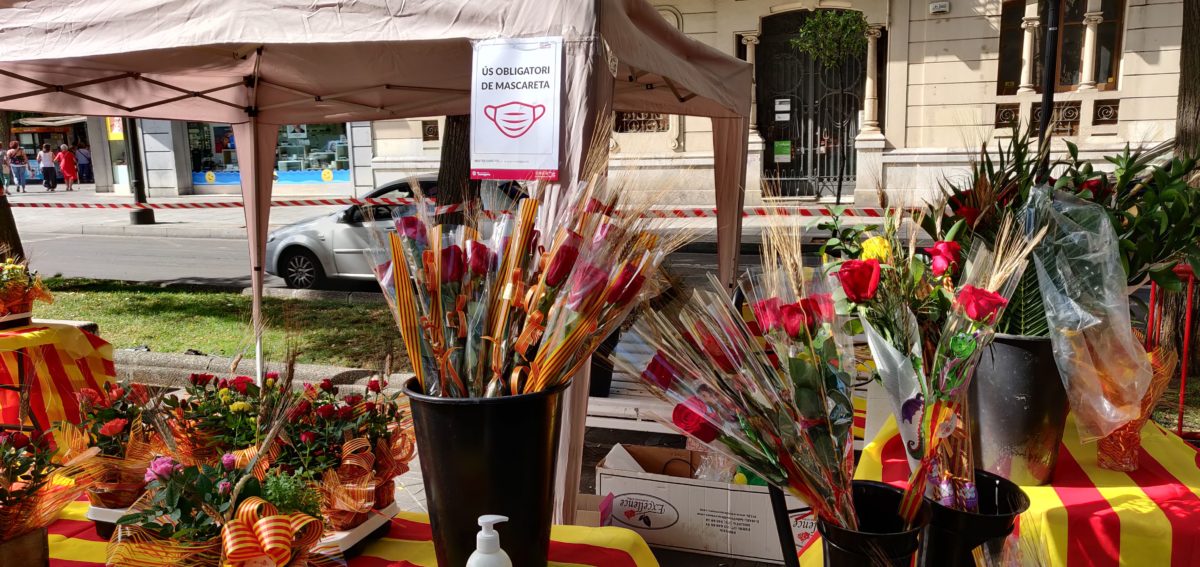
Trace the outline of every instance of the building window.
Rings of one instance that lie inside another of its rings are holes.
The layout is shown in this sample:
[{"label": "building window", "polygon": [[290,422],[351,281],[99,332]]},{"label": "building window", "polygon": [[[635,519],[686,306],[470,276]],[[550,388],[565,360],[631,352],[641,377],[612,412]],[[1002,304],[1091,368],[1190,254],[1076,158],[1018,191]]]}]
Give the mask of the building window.
[{"label": "building window", "polygon": [[661,113],[635,112],[616,112],[614,131],[618,133],[642,133],[667,132],[670,128],[669,115]]},{"label": "building window", "polygon": [[[1049,1],[1058,2],[1060,26],[1056,67],[1056,91],[1074,91],[1082,80],[1083,51],[1087,26],[1084,20],[1087,13],[1087,0],[1039,0],[1038,13],[1041,24],[1034,29],[1033,58],[1033,85],[1035,90],[1041,90],[1044,63],[1042,54],[1044,45],[1044,27]],[[1094,62],[1094,77],[1098,91],[1116,89],[1120,58],[1124,0],[1103,0],[1100,13],[1101,19],[1097,26]],[[1026,4],[1025,0],[1005,0],[1002,6],[997,91],[999,95],[1011,95],[1016,93],[1021,81],[1022,50],[1025,32],[1022,26]]]},{"label": "building window", "polygon": [[[350,158],[346,123],[328,124],[294,124],[281,126],[278,131],[276,151],[275,174],[277,183],[332,183],[349,181]],[[194,185],[234,185],[240,183],[240,170],[237,153],[237,142],[231,125],[197,122],[188,122],[187,127]]]}]

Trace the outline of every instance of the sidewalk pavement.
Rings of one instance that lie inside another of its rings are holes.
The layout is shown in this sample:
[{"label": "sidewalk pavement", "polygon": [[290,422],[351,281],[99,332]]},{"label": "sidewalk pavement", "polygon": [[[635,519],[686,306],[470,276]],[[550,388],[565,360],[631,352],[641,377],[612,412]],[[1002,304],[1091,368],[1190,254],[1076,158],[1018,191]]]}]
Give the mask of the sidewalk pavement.
[{"label": "sidewalk pavement", "polygon": [[[41,233],[156,237],[246,239],[244,210],[240,208],[189,209],[181,210],[155,210],[156,225],[130,225],[128,209],[66,209],[24,208],[17,206],[12,210],[21,233]],[[132,203],[132,196],[95,192],[92,185],[85,185],[73,192],[57,191],[49,194],[39,187],[31,187],[28,193],[9,194],[10,202],[63,203]],[[825,219],[821,217],[796,217],[772,218],[752,216],[743,219],[743,243],[755,245],[760,242],[761,231],[772,223],[800,223],[813,235],[818,234],[814,227]],[[345,206],[279,206],[271,208],[271,230],[306,219],[342,210]],[[716,243],[716,218],[659,219],[657,226],[662,230],[691,230],[697,233],[696,242],[703,244]],[[189,203],[240,202],[240,195],[189,195],[185,196],[150,198],[149,203]],[[312,194],[302,196],[288,195],[293,198],[344,198],[345,195]],[[882,219],[855,218],[847,220],[854,224],[878,224]]]}]

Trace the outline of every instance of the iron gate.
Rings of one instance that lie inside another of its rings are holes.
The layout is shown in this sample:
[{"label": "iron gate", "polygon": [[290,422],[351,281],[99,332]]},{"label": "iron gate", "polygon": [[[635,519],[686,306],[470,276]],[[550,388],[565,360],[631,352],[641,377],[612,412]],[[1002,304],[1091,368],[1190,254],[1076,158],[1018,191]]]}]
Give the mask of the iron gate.
[{"label": "iron gate", "polygon": [[757,69],[757,126],[765,143],[763,165],[764,194],[772,196],[820,198],[837,195],[838,179],[842,178],[842,193],[853,195],[856,155],[854,144],[859,128],[859,114],[864,93],[865,53],[834,67],[826,67],[791,46],[790,42],[811,11],[794,11],[763,18],[761,39],[756,56]]}]

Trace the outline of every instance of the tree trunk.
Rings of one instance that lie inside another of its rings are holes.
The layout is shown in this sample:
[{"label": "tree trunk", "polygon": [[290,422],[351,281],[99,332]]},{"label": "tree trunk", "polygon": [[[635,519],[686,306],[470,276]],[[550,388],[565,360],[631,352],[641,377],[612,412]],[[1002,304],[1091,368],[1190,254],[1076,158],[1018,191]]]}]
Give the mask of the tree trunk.
[{"label": "tree trunk", "polygon": [[[25,258],[23,247],[11,208],[7,198],[4,194],[6,187],[0,189],[0,250],[6,257]],[[15,138],[11,136],[12,114],[7,111],[0,111],[0,152],[6,152],[8,148],[8,143]]]},{"label": "tree trunk", "polygon": [[1183,5],[1183,28],[1180,61],[1180,68],[1176,142],[1176,152],[1182,156],[1200,156],[1200,1],[1185,1]]},{"label": "tree trunk", "polygon": [[[470,166],[470,115],[446,116],[444,133],[442,137],[440,170],[438,176],[436,201],[438,206],[461,204],[478,198],[479,182],[470,180],[469,172]],[[464,215],[460,212],[438,216],[442,223],[461,223]]]}]

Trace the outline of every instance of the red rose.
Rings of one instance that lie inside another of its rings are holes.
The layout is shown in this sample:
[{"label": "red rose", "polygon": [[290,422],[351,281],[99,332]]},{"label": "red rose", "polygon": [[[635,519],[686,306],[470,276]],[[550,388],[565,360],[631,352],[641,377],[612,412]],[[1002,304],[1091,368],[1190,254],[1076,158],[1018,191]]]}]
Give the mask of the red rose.
[{"label": "red rose", "polygon": [[461,281],[465,270],[464,263],[465,265],[464,253],[461,247],[457,245],[451,245],[442,249],[440,253],[441,284],[456,283]]},{"label": "red rose", "polygon": [[954,211],[965,220],[968,227],[973,227],[981,213],[979,209],[968,206],[964,206]]},{"label": "red rose", "polygon": [[370,401],[364,402],[364,410],[366,413],[370,413],[374,412],[376,408],[376,404]]},{"label": "red rose", "polygon": [[880,263],[875,259],[867,260],[849,260],[844,262],[839,269],[838,276],[843,290],[848,300],[854,303],[863,303],[872,299],[876,293],[880,279]]},{"label": "red rose", "polygon": [[320,386],[321,390],[332,393],[336,392],[336,389],[332,383],[331,379],[326,378],[320,382]]},{"label": "red rose", "polygon": [[382,386],[380,380],[376,379],[369,379],[367,386],[367,390],[371,392],[377,393],[381,392]]},{"label": "red rose", "polygon": [[117,386],[111,388],[109,392],[109,398],[110,402],[114,402],[119,400],[125,395],[125,391],[121,386]]},{"label": "red rose", "polygon": [[299,439],[302,444],[309,445],[315,442],[317,437],[315,433],[311,431],[304,431],[299,434]]},{"label": "red rose", "polygon": [[363,400],[363,396],[354,394],[350,394],[352,395],[347,395],[344,399],[345,403],[352,407],[357,405]]},{"label": "red rose", "polygon": [[22,449],[29,445],[30,440],[22,431],[16,431],[11,434],[9,438],[9,442],[12,447],[16,449]]},{"label": "red rose", "polygon": [[713,442],[721,432],[703,416],[708,413],[705,403],[697,397],[692,397],[683,403],[675,405],[672,415],[672,422],[684,432],[705,443]]},{"label": "red rose", "polygon": [[211,374],[193,373],[189,377],[189,382],[194,385],[200,387],[204,387],[215,379],[215,376]]},{"label": "red rose", "polygon": [[1085,181],[1081,184],[1080,189],[1082,190],[1095,192],[1103,187],[1104,183],[1101,177],[1095,177],[1097,178],[1092,178]]},{"label": "red rose", "polygon": [[295,405],[289,413],[288,420],[294,422],[300,420],[311,410],[311,405],[309,401],[305,400],[302,400]]},{"label": "red rose", "polygon": [[646,368],[641,375],[644,380],[658,386],[663,390],[669,390],[675,379],[678,373],[673,366],[667,360],[662,352],[657,352],[648,364]]},{"label": "red rose", "polygon": [[957,242],[943,241],[937,241],[933,247],[925,248],[925,252],[929,254],[931,258],[931,268],[934,275],[940,276],[949,271],[952,275],[959,263],[960,259],[961,246]]},{"label": "red rose", "polygon": [[350,421],[353,417],[353,408],[349,406],[342,406],[337,409],[337,419],[344,421]]},{"label": "red rose", "polygon": [[468,242],[468,263],[470,271],[474,276],[481,277],[487,275],[490,270],[494,255],[485,245],[477,241],[472,240]]},{"label": "red rose", "polygon": [[606,302],[619,306],[623,306],[633,299],[640,290],[646,279],[635,264],[625,263],[612,284],[606,297]]},{"label": "red rose", "polygon": [[751,306],[761,334],[765,334],[777,328],[781,325],[781,313],[782,299],[775,297],[760,300]]},{"label": "red rose", "polygon": [[397,222],[397,228],[400,234],[408,238],[423,244],[427,243],[427,231],[425,226],[417,216],[407,216],[400,218]]},{"label": "red rose", "polygon": [[804,329],[809,327],[808,316],[798,301],[797,303],[784,305],[780,308],[780,316],[783,327],[788,336],[795,338],[799,337]]},{"label": "red rose", "polygon": [[110,405],[107,398],[94,389],[88,388],[84,388],[79,391],[78,396],[81,402],[96,408],[108,408]]},{"label": "red rose", "polygon": [[722,344],[711,334],[703,331],[703,339],[702,343],[704,351],[707,352],[711,360],[723,371],[727,373],[731,373],[735,371],[736,366]]},{"label": "red rose", "polygon": [[969,285],[964,285],[956,297],[956,302],[969,318],[977,322],[986,323],[994,323],[998,313],[1007,303],[1007,299],[995,292]]},{"label": "red rose", "polygon": [[578,311],[581,307],[602,290],[608,279],[608,272],[589,264],[575,271],[572,277],[572,284],[567,303],[568,308]]},{"label": "red rose", "polygon": [[123,432],[128,422],[128,420],[121,418],[115,418],[105,423],[99,430],[99,434],[103,436],[109,437],[117,435]]},{"label": "red rose", "polygon": [[228,387],[229,383],[227,379],[222,378],[218,380],[217,385],[218,390],[223,389]]},{"label": "red rose", "polygon": [[149,402],[149,392],[145,385],[141,384],[132,384],[130,390],[130,400],[140,405],[143,405]]},{"label": "red rose", "polygon": [[248,387],[254,384],[254,379],[248,376],[236,376],[230,383],[230,387],[240,394],[246,394]]},{"label": "red rose", "polygon": [[323,404],[316,409],[316,412],[319,417],[326,420],[331,419],[335,415],[337,410],[333,405],[329,404]]},{"label": "red rose", "polygon": [[810,327],[814,327],[822,323],[832,321],[835,313],[833,299],[831,294],[826,293],[822,294],[814,294],[801,299],[799,303],[807,316]]},{"label": "red rose", "polygon": [[582,241],[581,236],[572,231],[568,231],[567,235],[555,250],[546,270],[545,281],[547,286],[556,288],[562,284],[571,272],[579,256],[579,249]]}]

